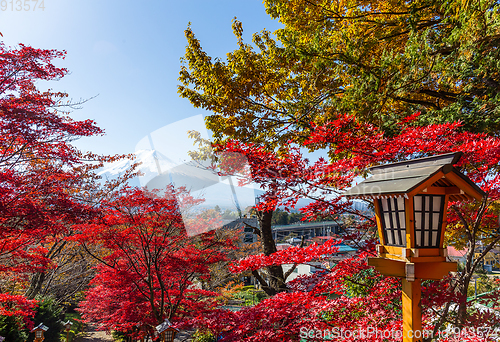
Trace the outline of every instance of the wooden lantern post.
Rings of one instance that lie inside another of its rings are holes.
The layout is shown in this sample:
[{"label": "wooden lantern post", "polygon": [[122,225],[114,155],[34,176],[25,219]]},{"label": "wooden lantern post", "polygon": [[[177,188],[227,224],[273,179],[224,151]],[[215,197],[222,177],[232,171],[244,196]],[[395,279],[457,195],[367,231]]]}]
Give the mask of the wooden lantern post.
[{"label": "wooden lantern post", "polygon": [[44,339],[44,332],[46,332],[49,328],[41,323],[36,327],[34,328],[30,331],[35,333],[35,337],[34,342],[42,342]]},{"label": "wooden lantern post", "polygon": [[66,342],[69,342],[69,335],[71,328],[73,324],[69,319],[68,321],[63,323],[63,324],[65,328],[65,330],[67,334],[66,338]]},{"label": "wooden lantern post", "polygon": [[463,154],[459,152],[377,166],[370,169],[373,175],[345,193],[345,197],[373,199],[380,243],[377,247],[378,258],[368,258],[368,264],[384,275],[402,278],[403,334],[403,342],[421,342],[423,338],[421,311],[421,279],[439,280],[449,273],[457,270],[457,263],[446,261],[447,254],[444,245],[444,238],[448,201],[481,200],[485,193],[474,183],[454,167]]}]

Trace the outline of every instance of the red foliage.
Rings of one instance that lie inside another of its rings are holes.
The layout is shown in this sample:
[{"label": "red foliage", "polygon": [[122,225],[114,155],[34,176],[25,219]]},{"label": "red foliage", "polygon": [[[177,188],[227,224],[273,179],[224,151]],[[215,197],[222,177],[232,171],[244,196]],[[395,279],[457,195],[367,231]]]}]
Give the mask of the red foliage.
[{"label": "red foliage", "polygon": [[[36,84],[41,80],[46,81],[59,79],[68,73],[66,69],[57,67],[52,64],[53,59],[64,58],[65,52],[36,49],[21,44],[18,48],[10,49],[0,42],[0,263],[0,278],[24,281],[31,272],[39,272],[52,265],[46,256],[47,250],[41,245],[58,235],[67,233],[71,224],[81,222],[92,215],[92,210],[76,196],[77,191],[86,187],[89,176],[85,174],[89,169],[85,164],[84,159],[106,159],[89,156],[84,156],[69,143],[79,137],[96,135],[104,133],[91,120],[73,121],[63,109],[71,105],[64,93],[37,90]],[[29,316],[32,303],[8,293],[1,293],[0,312]],[[15,303],[25,303],[20,306]]]},{"label": "red foliage", "polygon": [[93,282],[94,287],[87,292],[86,300],[79,304],[85,320],[99,323],[100,328],[131,332],[135,326],[147,326],[150,331],[167,317],[179,326],[185,323],[187,317],[204,312],[216,303],[209,298],[217,294],[200,289],[198,285],[209,275],[209,265],[225,259],[224,251],[232,246],[232,241],[218,241],[214,231],[194,237],[188,237],[185,232],[176,197],[182,197],[186,201],[198,202],[178,189],[174,195],[174,190],[170,187],[164,196],[153,196],[140,189],[130,189],[125,191],[117,198],[103,203],[105,215],[82,227],[82,233],[75,237],[82,242],[103,246],[102,255],[94,255],[101,260],[97,275]]},{"label": "red foliage", "polygon": [[230,152],[245,155],[251,168],[241,178],[241,182],[257,182],[265,192],[258,206],[262,210],[272,210],[277,206],[293,207],[300,198],[309,198],[317,200],[301,210],[306,214],[305,219],[311,220],[321,216],[337,216],[343,214],[353,214],[366,220],[372,219],[353,209],[351,204],[340,195],[367,172],[367,168],[378,164],[457,151],[465,153],[457,166],[486,192],[491,200],[500,199],[500,139],[484,134],[464,132],[460,130],[460,123],[452,123],[424,126],[409,126],[415,118],[399,124],[400,132],[392,136],[384,135],[375,125],[357,122],[353,116],[345,115],[322,126],[316,126],[308,139],[302,144],[310,149],[326,148],[334,158],[330,163],[321,158],[313,164],[303,157],[299,147],[293,144],[286,146],[278,153],[254,144],[246,144],[232,140],[223,145],[215,145],[217,151],[226,153]]},{"label": "red foliage", "polygon": [[[341,197],[342,193],[367,173],[367,168],[379,164],[456,151],[465,152],[458,166],[488,194],[490,201],[498,200],[500,195],[500,138],[461,131],[461,123],[451,123],[421,127],[412,125],[419,113],[398,124],[396,132],[389,137],[373,125],[359,122],[352,116],[344,115],[321,126],[313,126],[313,132],[305,142],[291,142],[277,153],[260,146],[233,141],[215,147],[217,151],[239,153],[247,158],[250,167],[241,182],[255,181],[265,192],[257,207],[262,210],[272,210],[278,205],[293,207],[298,199],[305,197],[317,200],[302,210],[308,219],[329,215],[352,214],[360,217],[363,230],[375,226],[373,218],[353,209],[350,202]],[[351,336],[336,334],[339,341],[401,341],[401,285],[398,279],[381,276],[366,264],[367,252],[373,252],[373,242],[367,241],[356,257],[342,261],[328,272],[298,278],[288,284],[289,293],[281,293],[253,307],[234,314],[219,310],[200,318],[199,325],[224,336],[224,341],[289,341],[307,337],[309,341],[322,340],[326,332],[345,332],[358,333]],[[243,259],[234,267],[234,271],[254,270],[271,265],[307,262],[318,258],[326,251],[321,251],[322,246],[312,246],[305,249],[296,248],[279,252],[269,256],[253,256]],[[445,279],[439,282],[424,282],[422,298],[424,329],[432,331],[439,308],[450,302],[458,303],[463,300],[450,290],[450,279]],[[303,158],[299,148],[304,146],[312,149],[327,148],[333,159],[329,162],[323,159],[313,163]],[[476,312],[469,317],[468,324],[476,329],[490,326],[499,319],[490,313]],[[482,223],[486,229],[498,226],[498,214],[489,210]],[[471,205],[452,203],[472,223],[476,217]],[[451,226],[460,219],[451,213],[447,221]],[[479,337],[470,335],[461,340],[480,341]],[[380,334],[367,336],[368,329],[376,329]],[[447,337],[451,342],[455,337]]]},{"label": "red foliage", "polygon": [[293,246],[283,250],[278,251],[268,256],[263,254],[257,255],[251,255],[241,260],[240,259],[236,265],[233,264],[231,268],[232,272],[239,273],[249,270],[257,270],[269,266],[287,264],[304,264],[310,261],[323,259],[337,252],[338,248],[335,246],[341,242],[334,240],[330,240],[319,246],[316,243],[304,248]]}]

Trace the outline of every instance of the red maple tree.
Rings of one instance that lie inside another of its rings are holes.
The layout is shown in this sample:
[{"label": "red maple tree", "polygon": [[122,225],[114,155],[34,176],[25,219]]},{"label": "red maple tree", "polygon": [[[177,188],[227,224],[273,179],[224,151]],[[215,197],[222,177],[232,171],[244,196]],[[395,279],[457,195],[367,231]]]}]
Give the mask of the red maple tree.
[{"label": "red maple tree", "polygon": [[[216,304],[215,300],[209,299],[217,294],[201,289],[201,282],[210,276],[209,265],[226,259],[226,250],[232,247],[232,240],[220,239],[214,231],[191,237],[187,236],[179,208],[199,203],[182,189],[175,190],[170,186],[163,196],[155,195],[136,188],[126,190],[113,200],[103,202],[103,216],[82,227],[82,232],[77,237],[82,243],[100,245],[103,252],[99,255],[93,254],[101,263],[98,267],[98,274],[92,283],[93,287],[86,293],[86,298],[79,306],[85,320],[97,323],[103,330],[114,330],[132,333],[139,328],[147,331],[152,334],[155,326],[163,322],[165,317],[181,327],[195,313],[203,313]],[[201,231],[207,230],[200,226]],[[181,207],[179,201],[183,202]]]},{"label": "red maple tree", "polygon": [[[359,251],[358,256],[343,261],[324,273],[301,278],[287,284],[287,291],[272,297],[253,307],[233,314],[223,310],[214,311],[212,316],[200,317],[200,328],[207,328],[229,341],[285,341],[303,339],[322,341],[326,333],[339,340],[354,341],[400,341],[401,323],[401,292],[399,279],[381,276],[366,264],[366,257],[374,254],[374,240],[366,239],[367,235],[376,238],[375,219],[365,212],[354,210],[351,203],[340,195],[367,172],[368,167],[378,164],[456,151],[465,152],[458,166],[489,195],[482,202],[464,203],[450,203],[448,225],[452,245],[459,234],[466,235],[469,242],[484,241],[490,250],[500,239],[498,232],[498,215],[493,206],[500,196],[500,138],[462,131],[460,123],[420,126],[414,125],[418,113],[398,124],[392,135],[385,134],[374,125],[360,122],[350,115],[339,116],[336,120],[315,128],[307,141],[291,141],[277,153],[262,146],[230,140],[214,147],[219,151],[243,154],[249,161],[251,176],[245,175],[242,180],[250,179],[259,184],[265,192],[257,206],[259,210],[272,210],[277,206],[293,207],[300,198],[308,198],[316,200],[302,210],[310,220],[322,216],[357,215],[360,220],[359,229],[362,234],[352,234],[351,238],[365,236],[362,241],[356,241]],[[471,247],[465,270],[452,279],[423,283],[423,314],[424,326],[434,337],[439,335],[449,341],[464,339],[482,340],[478,334],[454,336],[444,329],[444,323],[451,324],[456,328],[485,329],[499,323],[497,318],[491,311],[467,310],[472,305],[465,300],[470,279],[481,260],[471,261],[475,249]],[[272,265],[306,262],[323,254],[320,245],[308,249],[311,259],[304,255],[299,247],[285,253],[281,251],[270,255],[249,256],[234,267],[234,271],[253,270]],[[324,158],[312,163],[303,157],[300,150],[303,146],[313,149],[326,148],[332,158],[328,163]],[[495,301],[498,296],[494,293],[489,299]]]},{"label": "red maple tree", "polygon": [[[47,248],[66,235],[71,235],[71,225],[90,219],[95,213],[93,207],[95,203],[89,194],[95,197],[102,189],[95,181],[99,178],[93,171],[104,163],[119,157],[105,157],[82,153],[70,143],[77,138],[99,135],[104,132],[90,120],[78,121],[71,119],[68,112],[76,104],[69,100],[67,94],[50,90],[43,91],[38,88],[40,81],[58,80],[67,74],[67,70],[54,66],[53,61],[65,57],[65,52],[32,48],[21,44],[14,48],[9,48],[0,42],[0,312],[4,315],[30,316],[34,302],[23,297],[31,275],[43,272],[54,265],[49,257]],[[32,290],[29,298],[35,297]]]}]

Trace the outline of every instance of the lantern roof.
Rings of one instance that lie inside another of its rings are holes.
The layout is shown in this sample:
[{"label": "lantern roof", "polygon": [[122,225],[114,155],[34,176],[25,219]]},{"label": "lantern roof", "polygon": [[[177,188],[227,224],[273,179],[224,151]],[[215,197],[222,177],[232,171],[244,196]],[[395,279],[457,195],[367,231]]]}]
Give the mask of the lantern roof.
[{"label": "lantern roof", "polygon": [[482,198],[485,194],[477,185],[459,171],[453,165],[457,163],[462,156],[462,152],[451,153],[399,162],[377,166],[369,168],[373,175],[350,189],[343,195],[347,197],[363,198],[408,197],[408,195],[413,195],[419,191],[425,191],[429,187],[437,188],[450,195],[450,200],[469,200],[474,198],[478,199]]},{"label": "lantern roof", "polygon": [[47,331],[49,328],[42,323],[40,323],[40,324],[31,330],[31,332],[33,332],[39,330]]},{"label": "lantern roof", "polygon": [[161,333],[169,329],[174,330],[178,332],[179,330],[173,327],[167,318],[165,321],[156,327],[157,332],[160,333]]}]

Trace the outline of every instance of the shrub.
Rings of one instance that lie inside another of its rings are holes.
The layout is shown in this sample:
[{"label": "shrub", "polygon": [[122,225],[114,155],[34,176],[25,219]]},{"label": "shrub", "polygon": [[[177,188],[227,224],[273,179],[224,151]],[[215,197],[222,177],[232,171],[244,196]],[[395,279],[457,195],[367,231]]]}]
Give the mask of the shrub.
[{"label": "shrub", "polygon": [[[63,331],[62,318],[63,320],[63,312],[62,308],[56,301],[53,297],[37,297],[38,305],[35,309],[35,314],[34,321],[35,327],[41,323],[42,323],[49,328],[44,334],[45,342],[61,342],[61,331]],[[28,341],[34,341],[34,333],[29,333]]]},{"label": "shrub", "polygon": [[194,340],[192,341],[197,342],[215,342],[217,341],[215,336],[209,331],[207,331],[197,330],[194,334],[193,336]]},{"label": "shrub", "polygon": [[28,336],[27,332],[19,328],[22,326],[22,319],[12,316],[0,316],[0,336],[5,337],[5,341],[12,342],[24,342]]}]

